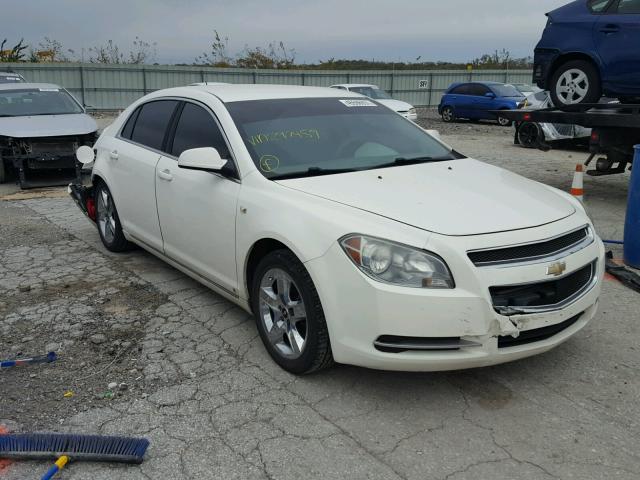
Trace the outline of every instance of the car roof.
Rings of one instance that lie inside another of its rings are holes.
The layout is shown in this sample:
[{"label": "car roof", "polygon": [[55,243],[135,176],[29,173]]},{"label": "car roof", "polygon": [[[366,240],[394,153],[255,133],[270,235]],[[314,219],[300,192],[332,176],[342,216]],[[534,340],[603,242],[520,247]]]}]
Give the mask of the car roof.
[{"label": "car roof", "polygon": [[310,98],[341,98],[350,97],[363,98],[360,94],[352,92],[324,87],[294,86],[286,85],[247,84],[210,85],[198,85],[172,88],[156,91],[147,98],[166,96],[184,96],[196,91],[209,93],[217,97],[223,102],[227,103],[241,101],[277,99]]},{"label": "car roof", "polygon": [[0,84],[0,90],[9,90],[42,89],[61,89],[61,87],[57,85],[53,84],[45,83],[30,83],[23,82],[19,83]]},{"label": "car roof", "polygon": [[380,88],[376,85],[372,84],[360,84],[350,83],[346,83],[344,84],[336,84],[331,86],[331,88],[338,87],[352,88],[353,87],[363,87]]}]

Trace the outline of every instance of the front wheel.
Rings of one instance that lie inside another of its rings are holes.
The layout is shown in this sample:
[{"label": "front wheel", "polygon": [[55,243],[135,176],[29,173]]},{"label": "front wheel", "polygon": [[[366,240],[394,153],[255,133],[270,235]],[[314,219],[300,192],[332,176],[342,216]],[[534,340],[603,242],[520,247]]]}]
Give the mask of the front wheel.
[{"label": "front wheel", "polygon": [[124,236],[116,207],[113,198],[109,189],[104,183],[100,182],[95,189],[96,221],[100,237],[104,246],[110,251],[115,252],[122,252],[132,248],[132,244],[126,240]]},{"label": "front wheel", "polygon": [[306,374],[326,368],[333,363],[328,331],[320,299],[310,276],[303,264],[289,250],[277,250],[266,255],[258,264],[254,277],[252,289],[252,308],[256,318],[258,331],[267,350],[275,362],[284,369],[295,374]]},{"label": "front wheel", "polygon": [[575,60],[564,63],[553,73],[550,83],[550,92],[552,100],[555,106],[561,109],[565,107],[576,106],[582,104],[591,104],[596,103],[600,100],[601,92],[599,74],[594,65],[587,61],[583,60]]},{"label": "front wheel", "polygon": [[520,145],[526,148],[537,148],[540,143],[544,141],[544,134],[540,127],[537,123],[529,122],[524,122],[519,126],[517,134],[518,141]]},{"label": "front wheel", "polygon": [[447,106],[442,109],[442,113],[441,114],[443,122],[450,123],[454,121],[455,121],[455,116],[454,112],[452,108]]}]

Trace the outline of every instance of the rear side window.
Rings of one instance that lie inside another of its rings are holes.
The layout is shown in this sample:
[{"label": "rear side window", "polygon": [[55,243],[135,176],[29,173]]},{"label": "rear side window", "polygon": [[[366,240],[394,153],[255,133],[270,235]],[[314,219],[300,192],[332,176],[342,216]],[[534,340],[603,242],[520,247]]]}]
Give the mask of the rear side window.
[{"label": "rear side window", "polygon": [[162,150],[165,134],[170,121],[178,102],[174,100],[162,100],[158,101],[153,101],[142,105],[133,129],[131,140],[142,145],[158,150]]},{"label": "rear side window", "polygon": [[470,95],[477,96],[483,96],[487,93],[490,93],[490,89],[487,87],[483,85],[479,84],[473,84],[469,86],[470,90]]},{"label": "rear side window", "polygon": [[127,139],[131,139],[132,134],[134,125],[139,113],[140,113],[141,107],[139,107],[130,116],[121,132],[122,137]]},{"label": "rear side window", "polygon": [[640,14],[640,0],[620,0],[617,9],[617,13],[622,14]]},{"label": "rear side window", "polygon": [[206,110],[202,107],[190,103],[186,103],[177,124],[172,146],[171,150],[171,154],[177,157],[184,151],[189,149],[207,147],[212,147],[217,149],[221,157],[225,159],[230,159],[230,154],[221,131],[211,113]]},{"label": "rear side window", "polygon": [[588,5],[590,10],[594,13],[600,13],[604,12],[611,1],[612,0],[589,0]]},{"label": "rear side window", "polygon": [[460,85],[456,87],[453,88],[450,92],[450,94],[465,95],[469,95],[470,93],[470,85],[466,84],[464,85]]}]

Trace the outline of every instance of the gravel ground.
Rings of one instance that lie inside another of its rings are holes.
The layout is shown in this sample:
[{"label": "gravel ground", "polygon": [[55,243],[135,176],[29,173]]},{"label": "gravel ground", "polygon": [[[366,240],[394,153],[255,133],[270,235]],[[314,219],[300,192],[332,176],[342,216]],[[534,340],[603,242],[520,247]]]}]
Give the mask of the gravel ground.
[{"label": "gravel ground", "polygon": [[[54,364],[1,370],[0,427],[17,432],[38,430],[147,436],[152,443],[144,464],[136,467],[72,464],[60,479],[295,479],[511,479],[637,479],[640,475],[640,405],[640,351],[637,346],[640,296],[607,278],[597,318],[574,338],[549,353],[510,364],[464,372],[425,374],[382,372],[342,366],[308,377],[293,377],[276,367],[263,349],[252,319],[246,313],[139,249],[120,256],[103,249],[96,231],[60,189],[42,196],[37,192],[15,195],[9,185],[0,190],[0,252],[0,357],[34,354],[56,347],[61,359]],[[420,122],[441,132],[444,140],[463,153],[563,189],[570,187],[573,166],[587,156],[584,152],[555,150],[544,154],[512,145],[512,130],[491,124],[444,124],[430,112]],[[601,235],[621,239],[629,176],[586,178],[586,205]],[[41,463],[19,462],[0,465],[0,477],[9,480],[39,477],[49,466]]]}]

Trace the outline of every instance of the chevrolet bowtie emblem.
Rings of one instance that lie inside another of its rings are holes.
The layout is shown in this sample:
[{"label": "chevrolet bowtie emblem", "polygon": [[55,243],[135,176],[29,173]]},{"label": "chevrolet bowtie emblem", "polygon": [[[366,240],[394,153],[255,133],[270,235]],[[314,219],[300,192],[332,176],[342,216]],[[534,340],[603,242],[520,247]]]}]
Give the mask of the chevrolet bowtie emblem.
[{"label": "chevrolet bowtie emblem", "polygon": [[558,276],[562,275],[565,271],[567,267],[565,262],[558,262],[552,264],[547,267],[546,274],[549,275]]}]

